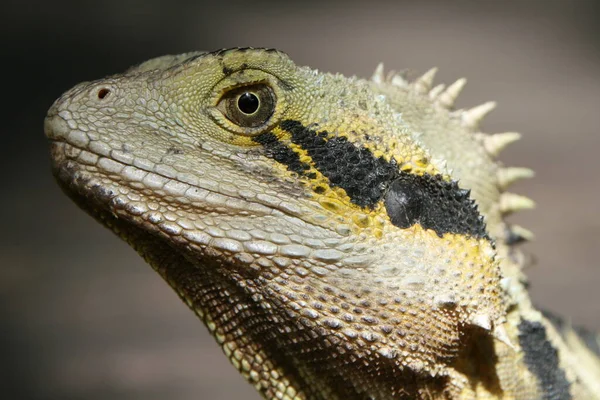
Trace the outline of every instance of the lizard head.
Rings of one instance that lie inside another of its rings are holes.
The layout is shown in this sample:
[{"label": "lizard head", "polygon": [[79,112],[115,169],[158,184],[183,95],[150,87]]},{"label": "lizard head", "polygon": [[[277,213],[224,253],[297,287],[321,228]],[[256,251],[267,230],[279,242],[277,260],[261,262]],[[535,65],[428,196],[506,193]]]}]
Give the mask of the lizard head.
[{"label": "lizard head", "polygon": [[[502,322],[504,309],[494,248],[475,202],[419,141],[417,135],[370,82],[322,73],[295,65],[285,54],[272,50],[237,49],[154,59],[118,75],[76,86],[57,100],[48,113],[45,130],[52,143],[55,175],[72,198],[135,247],[165,278],[204,321],[236,365],[255,384],[277,390],[272,378],[252,375],[261,359],[275,360],[269,369],[285,371],[301,368],[294,361],[304,357],[318,363],[317,351],[323,347],[337,347],[341,364],[358,363],[349,349],[355,349],[372,362],[400,362],[407,371],[438,373],[457,356],[465,326],[476,325],[490,331]],[[285,374],[304,381],[309,372]],[[322,341],[306,347],[317,335]]]}]

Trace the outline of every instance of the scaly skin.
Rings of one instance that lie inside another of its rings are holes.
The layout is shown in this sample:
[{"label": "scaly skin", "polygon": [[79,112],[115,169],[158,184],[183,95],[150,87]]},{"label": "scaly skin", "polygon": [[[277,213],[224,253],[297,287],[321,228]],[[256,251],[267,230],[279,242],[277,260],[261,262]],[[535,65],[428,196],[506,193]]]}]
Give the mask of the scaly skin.
[{"label": "scaly skin", "polygon": [[502,168],[494,155],[519,135],[511,133],[490,136],[478,132],[478,121],[494,106],[491,102],[467,111],[450,109],[464,81],[431,89],[434,69],[410,84],[398,75],[384,76],[379,68],[370,81],[320,73],[294,64],[283,52],[259,49],[235,49],[209,53],[191,53],[154,59],[118,75],[78,85],[59,98],[48,112],[44,130],[51,142],[54,172],[63,189],[80,206],[134,247],[204,322],[235,367],[267,399],[581,399],[598,398],[600,370],[593,334],[577,333],[553,317],[552,322],[531,306],[521,269],[524,260],[514,245],[529,235],[523,228],[506,226],[503,215],[532,205],[532,201],[503,191],[511,181],[532,175],[528,169]]}]

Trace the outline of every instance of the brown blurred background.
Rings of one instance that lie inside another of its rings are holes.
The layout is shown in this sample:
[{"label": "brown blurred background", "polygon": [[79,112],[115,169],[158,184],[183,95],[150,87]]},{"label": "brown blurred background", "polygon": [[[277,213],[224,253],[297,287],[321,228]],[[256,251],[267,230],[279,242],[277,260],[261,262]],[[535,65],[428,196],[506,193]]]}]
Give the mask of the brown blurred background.
[{"label": "brown blurred background", "polygon": [[134,63],[166,53],[237,46],[266,46],[286,50],[296,61],[326,71],[369,76],[379,60],[389,68],[423,71],[433,66],[441,67],[437,80],[448,83],[464,75],[470,80],[458,106],[467,107],[492,99],[500,104],[484,124],[488,133],[515,130],[524,133],[524,139],[504,153],[506,164],[533,167],[538,173],[537,179],[519,185],[517,190],[538,200],[538,210],[516,214],[512,219],[537,233],[537,240],[525,248],[536,256],[539,264],[529,270],[535,302],[590,328],[600,329],[600,231],[598,157],[600,149],[600,2],[595,0],[465,1],[326,2],[312,1],[289,3],[261,0],[205,2],[107,0],[94,2],[56,1],[2,2],[2,48],[2,151],[0,273],[0,397],[7,399],[208,399],[259,398],[236,373],[201,325],[157,275],[127,246],[76,208],[59,190],[51,178],[47,145],[42,132],[43,116],[53,100],[73,84],[120,71]]}]

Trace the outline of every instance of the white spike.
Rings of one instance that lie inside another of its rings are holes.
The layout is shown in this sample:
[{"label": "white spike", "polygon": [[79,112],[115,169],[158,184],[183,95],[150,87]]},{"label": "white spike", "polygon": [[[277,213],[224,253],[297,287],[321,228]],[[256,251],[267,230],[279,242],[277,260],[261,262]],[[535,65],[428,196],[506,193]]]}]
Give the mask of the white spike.
[{"label": "white spike", "polygon": [[510,340],[506,330],[503,325],[499,325],[494,328],[493,335],[493,337],[497,340],[505,344],[514,351],[516,351],[517,350]]},{"label": "white spike", "polygon": [[443,84],[439,84],[430,90],[429,95],[430,99],[434,100],[438,97],[440,93],[442,93],[445,88],[445,85]]},{"label": "white spike", "polygon": [[502,278],[501,277],[500,284],[502,288],[505,292],[509,292],[513,287],[513,282],[512,278],[506,277]]},{"label": "white spike", "polygon": [[490,135],[484,136],[483,143],[485,148],[489,154],[493,156],[497,156],[505,147],[521,138],[521,134],[514,132],[506,132]]},{"label": "white spike", "polygon": [[488,331],[492,330],[492,322],[490,317],[486,314],[476,314],[471,317],[468,322],[472,325],[477,326]]},{"label": "white spike", "polygon": [[391,78],[391,84],[400,87],[406,87],[409,85],[408,81],[405,80],[404,77],[399,74],[394,74]]},{"label": "white spike", "polygon": [[462,114],[462,120],[463,126],[473,128],[477,127],[483,118],[496,107],[496,102],[492,101],[489,101],[465,111]]},{"label": "white spike", "polygon": [[512,225],[509,227],[510,233],[509,239],[512,239],[513,243],[511,244],[516,244],[525,241],[532,241],[535,237],[534,233],[529,230],[518,225]]},{"label": "white spike", "polygon": [[508,192],[506,192],[501,194],[500,201],[500,211],[505,214],[507,214],[516,211],[527,209],[531,209],[535,207],[535,202],[527,197]]},{"label": "white spike", "polygon": [[413,87],[416,92],[424,94],[428,92],[431,88],[433,83],[434,78],[437,72],[437,68],[435,67],[429,70],[420,77],[415,80],[412,84]]},{"label": "white spike", "polygon": [[525,239],[530,241],[534,239],[536,237],[535,236],[533,232],[521,226],[517,225],[512,225],[511,228],[512,231],[518,234]]},{"label": "white spike", "polygon": [[443,107],[449,109],[454,105],[456,99],[459,95],[463,89],[467,82],[466,78],[460,78],[452,84],[443,92],[439,95],[437,99],[437,103]]},{"label": "white spike", "polygon": [[377,66],[371,78],[372,81],[379,84],[383,83],[385,79],[384,72],[384,66],[383,62],[380,62]]},{"label": "white spike", "polygon": [[518,167],[509,167],[505,168],[500,168],[497,173],[498,183],[500,188],[504,189],[519,180],[532,178],[535,174],[533,170],[528,168]]}]

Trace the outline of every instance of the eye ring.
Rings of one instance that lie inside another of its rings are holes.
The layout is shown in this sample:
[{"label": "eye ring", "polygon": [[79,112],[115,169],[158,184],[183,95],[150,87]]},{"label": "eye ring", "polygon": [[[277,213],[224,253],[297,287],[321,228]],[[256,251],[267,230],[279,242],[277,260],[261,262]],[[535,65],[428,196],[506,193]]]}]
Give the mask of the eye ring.
[{"label": "eye ring", "polygon": [[266,125],[275,112],[277,98],[274,90],[266,83],[258,83],[250,85],[234,88],[227,91],[220,97],[216,107],[229,121],[242,128],[258,128]]}]

